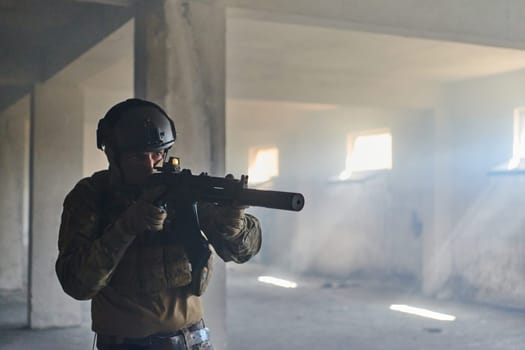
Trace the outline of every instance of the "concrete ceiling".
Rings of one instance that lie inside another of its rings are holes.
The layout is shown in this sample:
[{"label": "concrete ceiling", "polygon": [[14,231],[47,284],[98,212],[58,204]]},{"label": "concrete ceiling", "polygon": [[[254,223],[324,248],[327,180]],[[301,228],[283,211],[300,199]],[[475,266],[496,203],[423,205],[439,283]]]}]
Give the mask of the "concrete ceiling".
[{"label": "concrete ceiling", "polygon": [[230,17],[228,21],[228,48],[227,57],[228,91],[230,96],[240,98],[289,100],[336,104],[380,105],[403,108],[425,108],[432,104],[443,84],[512,71],[525,68],[525,51],[488,47],[466,44],[368,33],[314,26],[280,23]]},{"label": "concrete ceiling", "polygon": [[[272,100],[319,104],[369,106],[392,108],[427,108],[433,105],[442,85],[525,68],[525,51],[489,47],[458,43],[361,32],[303,23],[293,24],[227,15],[227,97],[233,99],[258,100]],[[97,87],[99,76],[106,88],[120,88],[131,80],[119,78],[119,72],[129,72],[133,63],[132,54],[133,31],[130,23],[100,43],[100,38],[105,37],[131,18],[131,0],[53,0],[45,4],[36,0],[10,1],[0,0],[0,41],[5,49],[0,55],[0,105],[14,95],[29,92],[32,83],[47,79],[79,57],[84,57],[85,64],[77,71],[70,70],[69,79],[86,79],[87,84]]]},{"label": "concrete ceiling", "polygon": [[0,0],[0,42],[2,49],[0,53],[0,110],[8,106],[19,98],[31,91],[32,85],[50,78],[132,17],[133,11],[131,5],[133,1],[91,1],[53,0],[46,1],[34,0]]},{"label": "concrete ceiling", "polygon": [[73,62],[61,70],[55,77],[62,81],[66,81],[73,84],[80,84],[89,89],[120,90],[133,90],[133,77],[134,20],[129,20],[128,22],[107,36],[103,40],[80,56]]}]

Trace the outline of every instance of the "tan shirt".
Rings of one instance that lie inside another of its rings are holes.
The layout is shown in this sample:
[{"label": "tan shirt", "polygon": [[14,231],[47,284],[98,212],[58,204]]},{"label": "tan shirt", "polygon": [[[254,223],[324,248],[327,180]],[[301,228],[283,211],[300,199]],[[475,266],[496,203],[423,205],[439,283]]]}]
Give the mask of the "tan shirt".
[{"label": "tan shirt", "polygon": [[180,295],[180,290],[163,290],[157,294],[143,297],[124,296],[107,286],[93,298],[92,303],[93,330],[99,334],[132,337],[141,337],[158,333],[169,333],[197,322],[203,318],[203,314],[200,297]]},{"label": "tan shirt", "polygon": [[[59,236],[59,254],[56,264],[56,272],[64,291],[75,299],[83,300],[92,299],[92,329],[99,334],[132,337],[141,337],[155,333],[172,332],[199,321],[203,316],[200,298],[189,294],[186,287],[191,281],[190,265],[184,247],[180,245],[146,244],[143,235],[136,236],[127,233],[123,221],[119,219],[121,214],[132,202],[134,196],[128,193],[117,191],[110,184],[108,171],[102,171],[80,181],[65,199]],[[257,218],[246,214],[246,226],[236,237],[225,237],[207,223],[204,209],[201,227],[219,256],[226,261],[244,262],[259,251],[261,244],[261,231]]]}]

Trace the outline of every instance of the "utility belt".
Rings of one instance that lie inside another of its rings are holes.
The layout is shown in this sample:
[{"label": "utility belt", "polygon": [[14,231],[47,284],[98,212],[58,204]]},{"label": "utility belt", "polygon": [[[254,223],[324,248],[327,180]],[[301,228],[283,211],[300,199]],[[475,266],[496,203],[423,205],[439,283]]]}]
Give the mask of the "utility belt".
[{"label": "utility belt", "polygon": [[97,348],[101,350],[124,350],[124,349],[140,347],[146,350],[214,350],[210,340],[209,329],[204,326],[204,322],[202,320],[190,326],[173,333],[163,334],[156,334],[141,338],[132,338],[116,336],[101,335],[97,334]]}]

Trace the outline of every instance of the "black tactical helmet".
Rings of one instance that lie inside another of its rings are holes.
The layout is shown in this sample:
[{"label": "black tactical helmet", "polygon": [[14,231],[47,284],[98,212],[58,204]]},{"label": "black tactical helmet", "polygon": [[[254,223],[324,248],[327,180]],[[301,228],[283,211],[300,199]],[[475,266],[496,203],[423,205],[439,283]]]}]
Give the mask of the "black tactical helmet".
[{"label": "black tactical helmet", "polygon": [[162,108],[153,102],[134,98],[119,103],[112,107],[101,120],[99,120],[97,131],[97,147],[102,150],[109,148],[115,152],[119,153],[124,152],[142,152],[168,150],[173,145],[176,138],[176,132],[173,122]]}]

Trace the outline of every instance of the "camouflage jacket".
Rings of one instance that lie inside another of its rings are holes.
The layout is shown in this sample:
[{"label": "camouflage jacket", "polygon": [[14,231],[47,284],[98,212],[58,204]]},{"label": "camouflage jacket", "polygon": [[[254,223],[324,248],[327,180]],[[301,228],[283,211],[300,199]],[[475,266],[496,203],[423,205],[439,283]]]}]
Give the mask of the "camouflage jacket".
[{"label": "camouflage jacket", "polygon": [[[56,272],[64,291],[75,299],[93,299],[92,306],[93,328],[98,333],[136,336],[172,330],[197,321],[202,317],[202,311],[197,297],[188,294],[184,289],[192,280],[191,266],[184,246],[179,244],[165,245],[155,241],[149,242],[144,235],[132,235],[127,232],[120,217],[126,208],[136,199],[136,195],[110,185],[109,171],[102,171],[80,181],[65,199],[59,235],[59,254],[56,264]],[[247,213],[244,228],[236,237],[229,237],[220,233],[207,218],[208,210],[206,205],[200,205],[199,210],[201,228],[218,255],[225,261],[245,262],[259,251],[261,243],[261,230],[258,220]],[[121,328],[115,324],[119,319],[126,320]]]}]

